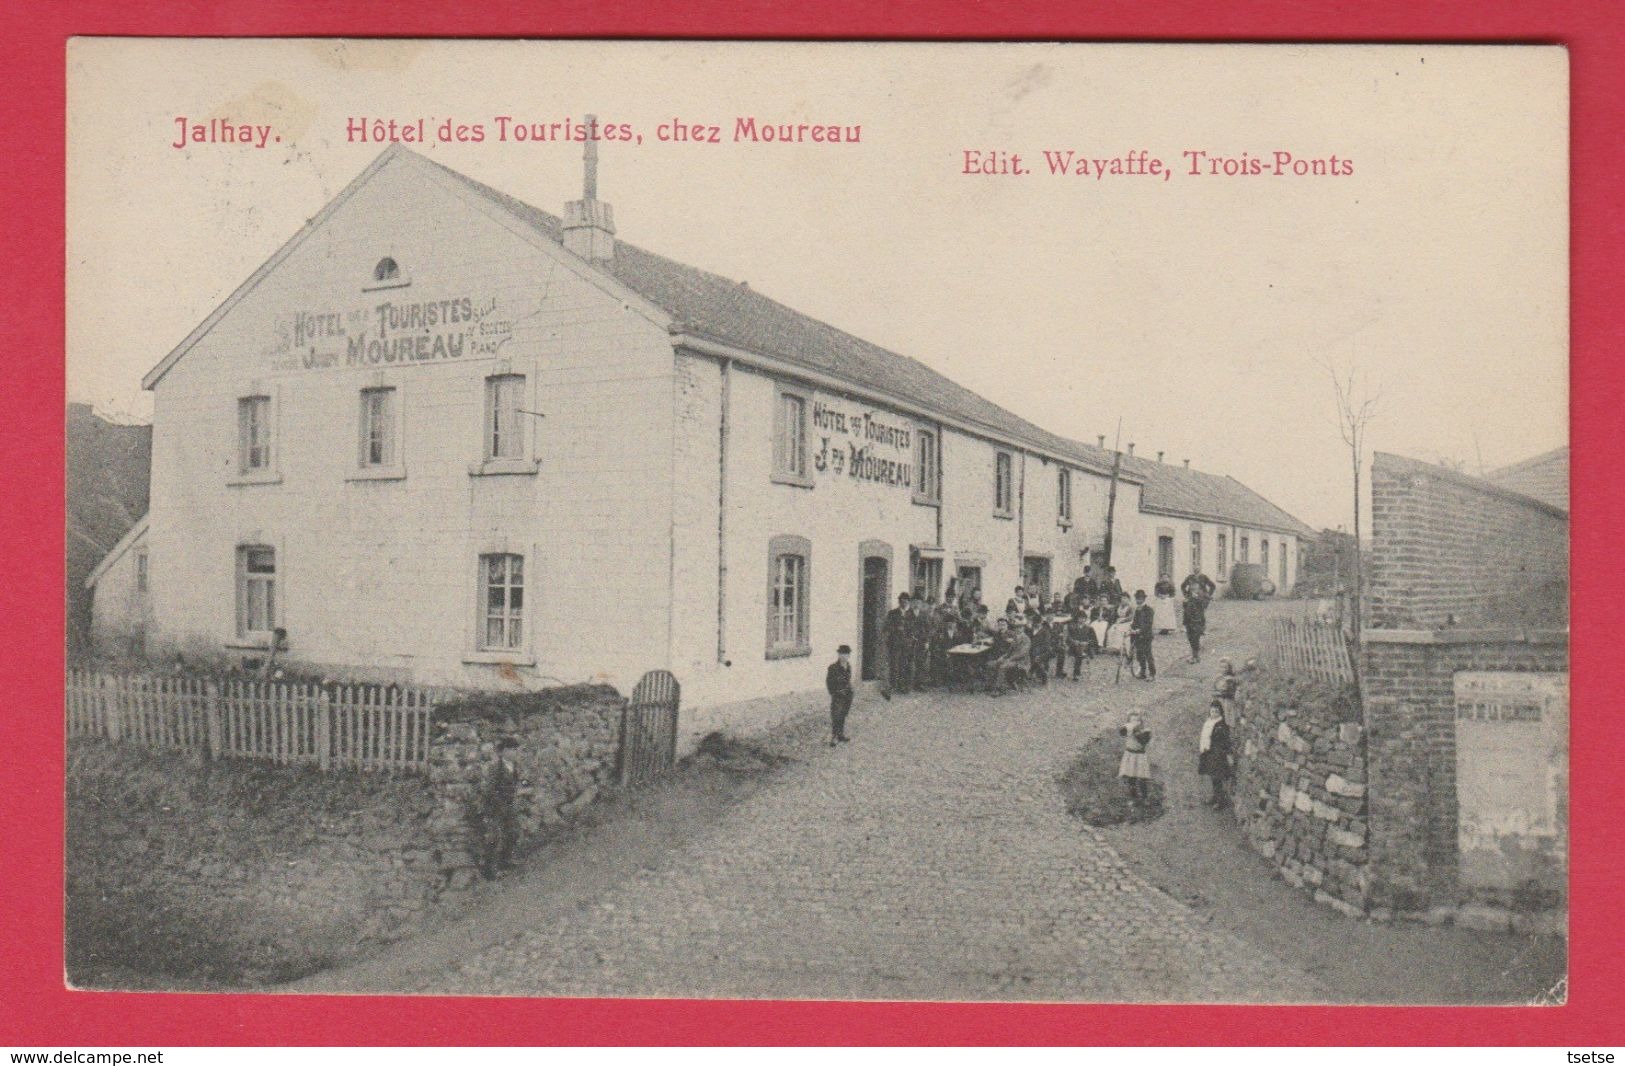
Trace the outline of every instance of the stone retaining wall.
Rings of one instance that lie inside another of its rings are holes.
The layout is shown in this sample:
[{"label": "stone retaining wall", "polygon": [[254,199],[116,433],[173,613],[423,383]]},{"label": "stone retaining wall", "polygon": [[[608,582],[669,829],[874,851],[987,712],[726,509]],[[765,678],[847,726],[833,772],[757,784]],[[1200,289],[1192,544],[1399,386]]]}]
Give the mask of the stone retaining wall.
[{"label": "stone retaining wall", "polygon": [[1366,754],[1354,690],[1265,672],[1246,674],[1232,710],[1233,743],[1237,754],[1235,809],[1253,848],[1273,861],[1287,882],[1312,894],[1316,900],[1353,917],[1366,913],[1370,880],[1366,804]]},{"label": "stone retaining wall", "polygon": [[525,787],[520,792],[521,851],[540,834],[578,814],[614,783],[623,698],[608,686],[578,686],[532,693],[472,698],[437,708],[428,775],[367,774],[234,760],[207,762],[191,755],[148,751],[131,745],[76,738],[70,745],[67,772],[68,826],[69,969],[76,983],[98,984],[111,972],[251,984],[290,979],[332,964],[370,944],[397,939],[477,884],[478,840],[472,809],[500,736],[512,735]]}]

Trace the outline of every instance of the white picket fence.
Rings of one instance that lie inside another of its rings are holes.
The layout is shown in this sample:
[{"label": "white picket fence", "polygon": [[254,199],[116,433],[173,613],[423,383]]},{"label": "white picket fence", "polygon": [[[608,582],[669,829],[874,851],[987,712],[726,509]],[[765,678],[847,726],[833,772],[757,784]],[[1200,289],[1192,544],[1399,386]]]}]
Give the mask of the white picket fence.
[{"label": "white picket fence", "polygon": [[421,770],[427,766],[432,714],[436,702],[446,697],[444,690],[356,684],[338,685],[210,679],[68,670],[66,692],[68,735],[104,738],[153,748],[197,752],[212,758],[239,757],[286,763],[312,763],[324,769]]}]

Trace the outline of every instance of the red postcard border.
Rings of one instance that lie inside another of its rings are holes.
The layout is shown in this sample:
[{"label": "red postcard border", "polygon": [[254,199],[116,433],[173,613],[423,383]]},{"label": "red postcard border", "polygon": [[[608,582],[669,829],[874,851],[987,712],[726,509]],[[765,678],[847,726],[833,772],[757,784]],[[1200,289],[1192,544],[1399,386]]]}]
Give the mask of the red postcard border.
[{"label": "red postcard border", "polygon": [[[1621,688],[1621,656],[1609,653],[1601,631],[1622,583],[1607,554],[1625,499],[1607,472],[1619,458],[1622,378],[1615,361],[1625,335],[1621,238],[1625,223],[1625,21],[1608,1],[1306,4],[1292,0],[1181,0],[1166,3],[1018,4],[965,0],[927,5],[885,5],[859,0],[802,4],[613,0],[536,3],[492,2],[468,8],[425,0],[352,0],[306,5],[283,0],[229,0],[143,5],[121,0],[79,0],[54,6],[11,5],[3,16],[8,92],[0,102],[10,207],[3,227],[11,381],[0,429],[0,541],[8,565],[0,589],[0,672],[9,704],[0,710],[0,747],[9,763],[0,783],[0,1044],[61,1047],[99,1045],[786,1044],[1620,1044],[1625,1033],[1619,944],[1625,941],[1614,872],[1625,864],[1625,787],[1615,761],[1625,729],[1605,695]],[[809,39],[1550,42],[1569,48],[1572,80],[1572,363],[1573,626],[1572,875],[1571,993],[1562,1008],[1335,1008],[381,998],[68,992],[61,980],[61,812],[63,632],[63,353],[65,44],[72,35],[789,38]]]}]

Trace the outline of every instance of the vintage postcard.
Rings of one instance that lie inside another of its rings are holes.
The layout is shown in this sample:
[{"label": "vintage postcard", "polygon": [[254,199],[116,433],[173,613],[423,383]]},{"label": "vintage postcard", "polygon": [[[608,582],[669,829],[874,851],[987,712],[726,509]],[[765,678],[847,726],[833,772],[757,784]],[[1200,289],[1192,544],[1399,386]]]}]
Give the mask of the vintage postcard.
[{"label": "vintage postcard", "polygon": [[1560,1004],[1568,996],[1568,59],[1561,47],[76,39],[68,47],[67,983],[82,988],[865,1000],[1259,1003]]}]

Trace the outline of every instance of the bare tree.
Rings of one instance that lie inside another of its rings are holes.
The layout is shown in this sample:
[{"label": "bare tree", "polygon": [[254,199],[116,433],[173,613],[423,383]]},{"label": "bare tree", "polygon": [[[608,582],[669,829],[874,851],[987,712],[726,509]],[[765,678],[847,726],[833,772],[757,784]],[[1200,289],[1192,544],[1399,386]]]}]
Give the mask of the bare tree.
[{"label": "bare tree", "polygon": [[1338,430],[1349,449],[1352,470],[1354,547],[1351,601],[1354,648],[1354,662],[1358,664],[1363,618],[1363,553],[1361,511],[1361,481],[1367,429],[1379,413],[1382,399],[1380,387],[1373,387],[1353,364],[1341,372],[1328,361],[1323,365],[1331,377],[1334,389]]}]

